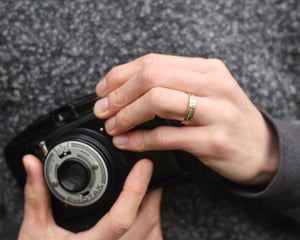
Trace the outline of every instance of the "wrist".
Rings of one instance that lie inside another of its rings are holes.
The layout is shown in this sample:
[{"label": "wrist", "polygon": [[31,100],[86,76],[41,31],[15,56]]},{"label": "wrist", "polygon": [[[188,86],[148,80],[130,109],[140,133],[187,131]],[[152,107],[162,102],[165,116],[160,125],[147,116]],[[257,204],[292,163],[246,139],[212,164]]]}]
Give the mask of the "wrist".
[{"label": "wrist", "polygon": [[279,166],[279,156],[278,137],[275,130],[270,122],[262,116],[263,120],[263,142],[262,155],[260,156],[261,160],[259,161],[257,174],[256,175],[250,183],[250,185],[254,185],[257,184],[262,185],[266,185],[270,183],[276,174],[278,170]]}]

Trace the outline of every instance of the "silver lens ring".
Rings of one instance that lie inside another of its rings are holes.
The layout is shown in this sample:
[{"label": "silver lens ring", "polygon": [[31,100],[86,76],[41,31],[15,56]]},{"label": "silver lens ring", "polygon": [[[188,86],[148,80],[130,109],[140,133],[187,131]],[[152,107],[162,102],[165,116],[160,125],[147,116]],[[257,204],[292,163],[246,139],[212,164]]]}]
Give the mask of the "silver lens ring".
[{"label": "silver lens ring", "polygon": [[[44,176],[49,189],[56,198],[67,205],[79,207],[83,207],[88,206],[98,201],[104,194],[108,185],[108,179],[109,179],[107,167],[103,158],[103,156],[92,147],[85,143],[77,141],[67,141],[57,144],[48,154],[44,163]],[[57,172],[61,165],[65,162],[71,159],[75,159],[84,163],[88,170],[90,175],[90,181],[80,192],[71,192],[66,190],[60,183]]]}]

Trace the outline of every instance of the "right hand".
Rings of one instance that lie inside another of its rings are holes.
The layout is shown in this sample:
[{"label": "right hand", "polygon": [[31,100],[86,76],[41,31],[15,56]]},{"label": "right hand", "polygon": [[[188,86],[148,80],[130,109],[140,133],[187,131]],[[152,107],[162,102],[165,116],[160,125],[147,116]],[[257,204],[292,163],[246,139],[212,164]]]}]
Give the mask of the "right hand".
[{"label": "right hand", "polygon": [[[97,86],[96,91],[101,99],[95,104],[94,113],[98,118],[107,119],[105,126],[107,132],[112,135],[115,146],[121,149],[136,151],[167,150],[174,149],[183,150],[192,154],[217,173],[230,180],[239,183],[248,185],[269,183],[276,173],[279,165],[279,153],[276,136],[260,112],[245,94],[224,63],[220,60],[215,59],[195,58],[150,54],[137,59],[129,63],[114,67]],[[163,118],[181,121],[185,119],[189,102],[188,93],[194,95],[198,104],[190,125],[180,126],[162,126],[149,130],[132,130],[135,126],[159,116]]]},{"label": "right hand", "polygon": [[33,156],[27,155],[23,160],[27,175],[27,180],[25,188],[25,207],[24,218],[18,238],[20,240],[102,240],[115,240],[119,239],[124,240],[162,240],[162,234],[160,224],[160,205],[162,193],[161,189],[146,194],[147,189],[152,173],[153,166],[151,161],[145,159],[137,162],[129,174],[124,185],[123,190],[109,212],[92,228],[86,231],[78,233],[73,233],[62,228],[56,225],[52,215],[49,193],[44,181],[41,162]]}]

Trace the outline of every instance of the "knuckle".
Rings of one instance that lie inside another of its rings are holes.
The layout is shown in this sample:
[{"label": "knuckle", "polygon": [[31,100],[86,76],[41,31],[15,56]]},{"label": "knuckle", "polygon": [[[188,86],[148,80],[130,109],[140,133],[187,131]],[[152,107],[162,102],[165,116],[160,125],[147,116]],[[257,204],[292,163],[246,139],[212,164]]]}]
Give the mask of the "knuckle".
[{"label": "knuckle", "polygon": [[145,55],[141,58],[141,61],[142,65],[155,64],[157,64],[159,61],[160,55],[158,54],[153,53],[149,53]]},{"label": "knuckle", "polygon": [[117,217],[112,219],[111,222],[111,228],[112,232],[118,235],[120,235],[128,231],[132,225],[134,221],[127,217],[123,218],[119,216]]},{"label": "knuckle", "polygon": [[170,142],[169,140],[169,136],[167,134],[166,135],[164,131],[160,131],[159,127],[158,129],[155,130],[157,131],[153,131],[153,135],[152,140],[154,142],[159,143],[160,147],[163,148],[168,146]]},{"label": "knuckle", "polygon": [[130,118],[131,115],[126,113],[126,110],[125,109],[121,111],[116,115],[116,124],[117,126],[123,128],[121,127],[131,128],[133,124],[131,120],[133,118]]},{"label": "knuckle", "polygon": [[110,80],[119,79],[120,77],[120,73],[119,68],[120,70],[119,66],[114,66],[106,75],[106,79],[110,81]]},{"label": "knuckle", "polygon": [[149,64],[145,66],[141,69],[141,74],[140,76],[142,81],[148,85],[151,86],[153,85],[155,81],[158,77],[159,71],[158,65],[156,64]]},{"label": "knuckle", "polygon": [[163,93],[163,88],[159,87],[155,87],[155,88],[150,89],[148,93],[148,102],[150,105],[151,109],[155,109],[159,107],[160,107],[161,97],[162,99]]},{"label": "knuckle", "polygon": [[30,188],[29,184],[26,184],[24,191],[25,199],[27,205],[32,206],[34,207],[37,203],[37,201],[39,198],[38,194],[36,193],[35,189],[31,188]]},{"label": "knuckle", "polygon": [[226,152],[229,150],[230,146],[230,137],[225,130],[219,130],[218,132],[214,133],[214,134],[211,139],[211,145],[212,151],[216,153],[219,157],[220,154],[221,156]]},{"label": "knuckle", "polygon": [[208,60],[212,66],[216,69],[224,69],[222,68],[226,67],[224,63],[221,59],[215,58],[211,58]]},{"label": "knuckle", "polygon": [[199,57],[195,57],[192,59],[196,62],[194,63],[201,64],[202,64],[204,60],[205,62],[207,59]]},{"label": "knuckle", "polygon": [[234,81],[232,77],[222,75],[217,78],[219,79],[218,84],[220,93],[226,96],[230,96],[236,94],[237,85],[235,81]]},{"label": "knuckle", "polygon": [[132,138],[133,143],[136,148],[137,151],[141,151],[142,152],[147,150],[148,146],[148,144],[146,142],[146,131],[144,130],[140,130],[142,131],[137,131],[136,134],[133,135],[133,140]]},{"label": "knuckle", "polygon": [[119,88],[115,89],[111,94],[110,92],[109,99],[110,105],[116,108],[123,107],[126,103],[127,102],[126,95],[122,94]]},{"label": "knuckle", "polygon": [[223,81],[221,85],[222,86],[222,90],[223,94],[224,94],[229,96],[235,93],[236,85],[236,84],[231,77],[225,77],[225,80],[223,77]]}]

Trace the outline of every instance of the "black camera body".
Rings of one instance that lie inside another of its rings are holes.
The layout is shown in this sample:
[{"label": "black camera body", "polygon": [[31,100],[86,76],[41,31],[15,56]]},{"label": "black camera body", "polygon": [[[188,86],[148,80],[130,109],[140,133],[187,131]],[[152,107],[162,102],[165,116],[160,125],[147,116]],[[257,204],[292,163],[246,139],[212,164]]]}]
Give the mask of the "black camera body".
[{"label": "black camera body", "polygon": [[[52,196],[52,208],[56,223],[65,228],[75,232],[87,229],[94,225],[110,208],[118,196],[122,188],[125,178],[135,162],[142,158],[150,158],[154,164],[154,171],[149,188],[158,188],[183,177],[187,174],[190,159],[188,154],[182,151],[153,151],[140,153],[118,150],[113,146],[111,137],[104,130],[104,120],[96,119],[92,110],[95,102],[98,98],[94,95],[88,95],[56,110],[41,118],[13,139],[11,143],[5,149],[6,160],[22,190],[26,181],[26,175],[22,162],[23,154],[35,154],[43,163],[45,180]],[[171,125],[168,121],[158,118],[137,127],[141,129],[151,129],[161,125]]]}]

